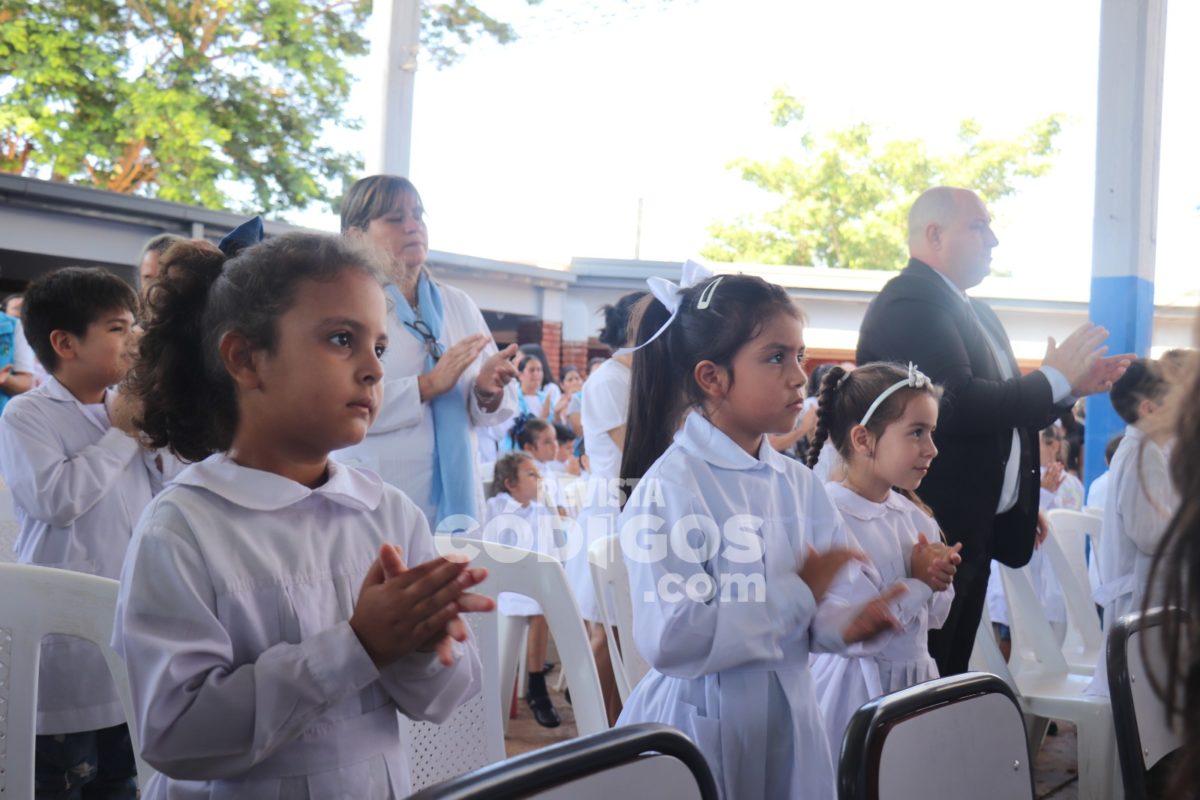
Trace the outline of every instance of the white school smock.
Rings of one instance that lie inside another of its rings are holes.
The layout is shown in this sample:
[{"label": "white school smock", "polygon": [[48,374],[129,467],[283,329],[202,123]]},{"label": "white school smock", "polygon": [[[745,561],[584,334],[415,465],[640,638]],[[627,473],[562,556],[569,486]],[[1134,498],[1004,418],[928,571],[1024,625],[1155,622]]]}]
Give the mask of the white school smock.
[{"label": "white school smock", "polygon": [[[555,517],[554,513],[540,502],[535,501],[523,506],[516,502],[508,493],[504,492],[489,499],[487,507],[487,523],[484,529],[484,539],[532,551],[557,560],[557,550],[553,537]],[[536,616],[544,613],[536,600],[525,595],[509,592],[500,592],[498,599],[498,611],[509,616]]]},{"label": "white school smock", "polygon": [[[432,501],[432,479],[435,449],[433,416],[430,404],[421,402],[417,379],[425,371],[426,351],[424,343],[399,321],[394,310],[388,310],[388,347],[382,359],[384,374],[384,395],[379,415],[360,444],[332,453],[333,457],[348,464],[366,467],[406,493],[424,512],[431,527],[436,527],[437,510]],[[489,413],[480,408],[473,389],[483,363],[498,351],[493,341],[489,341],[477,358],[463,373],[457,383],[467,402],[469,455],[466,460],[472,467],[472,473],[461,478],[474,484],[476,495],[475,519],[483,520],[484,496],[478,476],[478,446],[474,428],[502,423],[514,414],[516,406],[516,381],[510,382],[497,409]],[[454,287],[438,282],[443,299],[444,312],[441,342],[447,347],[471,335],[482,334],[491,339],[491,334],[479,309],[467,294]]]},{"label": "white school smock", "polygon": [[[1032,584],[1037,594],[1049,622],[1056,628],[1056,632],[1065,636],[1067,619],[1065,599],[1060,582],[1042,548],[1034,548],[1028,565]],[[1081,481],[1071,473],[1063,472],[1063,481],[1055,492],[1039,487],[1039,507],[1042,512],[1058,509],[1081,510],[1083,506],[1084,491]],[[986,600],[990,618],[993,623],[1009,625],[1008,606],[999,570],[1000,564],[994,560],[991,564]],[[1041,467],[1040,474],[1045,475],[1045,467]]]},{"label": "white school smock", "polygon": [[836,654],[814,654],[810,662],[832,753],[839,753],[846,726],[855,711],[871,699],[940,677],[937,667],[927,648],[928,630],[940,628],[947,618],[954,595],[953,587],[935,593],[925,582],[911,576],[911,554],[921,532],[932,543],[940,539],[938,523],[909,500],[893,490],[882,504],[874,502],[837,483],[827,483],[825,489],[859,547],[864,551],[875,571],[866,573],[878,581],[874,587],[880,592],[899,582],[909,590],[892,605],[903,630],[889,637],[885,645],[871,656],[852,658]]},{"label": "white school smock", "polygon": [[581,421],[586,451],[590,464],[590,480],[583,495],[585,501],[578,517],[578,525],[571,528],[580,541],[569,542],[566,572],[583,618],[590,621],[602,621],[602,615],[598,605],[587,556],[588,549],[594,541],[616,533],[616,520],[620,507],[618,483],[622,453],[608,432],[627,424],[631,378],[630,368],[615,358],[609,358],[587,379],[581,401]]},{"label": "white school smock", "polygon": [[[1093,593],[1094,602],[1102,606],[1105,637],[1119,617],[1141,610],[1149,590],[1149,575],[1154,556],[1179,501],[1169,474],[1167,448],[1157,444],[1133,425],[1128,425],[1110,465],[1102,533],[1098,547],[1100,585]],[[1107,697],[1109,693],[1105,653],[1101,652],[1088,694]]]},{"label": "white school smock", "polygon": [[456,663],[444,668],[433,653],[414,653],[381,670],[377,669],[348,623],[367,571],[385,542],[401,545],[405,564],[414,565],[435,557],[427,520],[414,503],[373,474],[330,461],[327,482],[314,490],[273,473],[245,468],[221,453],[189,467],[151,503],[138,524],[122,576],[113,643],[126,661],[145,760],[160,771],[142,791],[143,798],[394,798],[408,795],[411,781],[397,714],[438,723],[481,688],[481,666],[473,639],[454,646]]},{"label": "white school smock", "polygon": [[[770,798],[832,799],[835,795],[834,766],[808,666],[809,650],[845,651],[842,631],[860,608],[836,601],[854,594],[850,584],[859,579],[869,599],[875,592],[854,567],[847,567],[819,607],[798,572],[810,544],[819,551],[851,545],[840,516],[811,471],[774,450],[764,436],[755,459],[699,414],[692,412],[666,452],[651,466],[619,517],[629,536],[623,550],[629,572],[635,644],[652,668],[630,695],[617,724],[660,722],[679,728],[697,743],[712,770],[721,796],[727,800]],[[708,525],[708,519],[719,529],[742,528],[743,534],[724,536],[711,556],[668,547],[660,560],[641,555],[675,526],[696,545],[696,525]],[[659,587],[681,591],[678,580],[707,581],[725,581],[708,600],[661,596]],[[752,585],[755,578],[765,585],[765,597]]]},{"label": "white school smock", "polygon": [[[9,488],[21,529],[14,546],[17,562],[65,569],[117,579],[137,520],[152,497],[155,483],[136,440],[90,413],[60,381],[50,377],[47,383],[10,400],[0,421],[0,469]],[[104,658],[97,646],[76,638],[53,636],[44,639],[39,675],[37,734],[57,734],[96,730],[122,724],[126,720]]]}]

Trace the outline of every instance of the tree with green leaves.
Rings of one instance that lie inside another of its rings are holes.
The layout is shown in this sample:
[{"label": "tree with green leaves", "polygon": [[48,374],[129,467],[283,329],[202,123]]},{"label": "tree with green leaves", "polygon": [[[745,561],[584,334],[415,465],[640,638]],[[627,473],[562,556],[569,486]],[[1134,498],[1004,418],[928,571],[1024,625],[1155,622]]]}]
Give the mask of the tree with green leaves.
[{"label": "tree with green leaves", "polygon": [[[328,190],[361,168],[357,157],[321,142],[325,129],[359,126],[344,110],[352,81],[345,64],[368,50],[362,29],[371,9],[367,0],[0,0],[0,170],[217,208],[231,205],[231,188],[238,184],[251,186],[254,200],[242,204],[275,211],[329,199]],[[481,38],[505,43],[516,38],[513,29],[466,0],[422,3],[422,37],[426,58],[438,67],[454,63],[468,45]]]},{"label": "tree with green leaves", "polygon": [[968,119],[959,125],[957,152],[946,155],[930,155],[921,139],[881,141],[866,122],[818,137],[804,127],[804,106],[784,91],[775,91],[772,124],[796,134],[796,156],[766,162],[742,158],[730,165],[747,181],[779,198],[778,206],[763,214],[711,225],[712,242],[701,253],[714,261],[807,265],[857,269],[898,269],[907,261],[906,214],[919,193],[935,185],[953,185],[971,188],[988,204],[1015,193],[1018,179],[1042,176],[1052,167],[1063,116],[1054,114],[1033,124],[1015,139],[985,138],[978,122]]}]

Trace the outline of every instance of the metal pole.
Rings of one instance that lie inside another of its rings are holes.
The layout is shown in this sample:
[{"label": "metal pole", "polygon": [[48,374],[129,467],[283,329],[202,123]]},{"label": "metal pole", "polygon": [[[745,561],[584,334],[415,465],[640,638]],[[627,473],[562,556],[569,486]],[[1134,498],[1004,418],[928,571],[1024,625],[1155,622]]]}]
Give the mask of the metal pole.
[{"label": "metal pole", "polygon": [[374,35],[375,64],[380,71],[381,87],[381,112],[378,126],[374,132],[365,161],[368,174],[384,173],[409,177],[410,169],[413,107],[420,29],[420,0],[378,0],[371,24]]},{"label": "metal pole", "polygon": [[[1090,318],[1109,329],[1111,353],[1133,352],[1141,356],[1149,356],[1152,329],[1160,140],[1167,0],[1102,0],[1097,125],[1096,176]],[[1104,448],[1110,437],[1123,431],[1125,423],[1117,416],[1106,394],[1087,399],[1085,477],[1088,484],[1104,470]]]}]

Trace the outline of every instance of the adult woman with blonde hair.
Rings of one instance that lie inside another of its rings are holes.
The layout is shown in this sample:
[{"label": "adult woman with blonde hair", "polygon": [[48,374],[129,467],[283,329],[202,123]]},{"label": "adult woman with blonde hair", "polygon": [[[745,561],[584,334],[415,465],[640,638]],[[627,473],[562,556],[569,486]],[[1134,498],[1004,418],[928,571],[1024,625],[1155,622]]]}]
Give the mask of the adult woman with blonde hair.
[{"label": "adult woman with blonde hair", "polygon": [[383,356],[385,387],[382,410],[362,443],[337,453],[338,459],[367,466],[410,496],[423,510],[435,530],[445,520],[447,530],[462,529],[482,520],[484,502],[477,467],[476,427],[494,425],[512,417],[517,404],[514,365],[515,345],[498,352],[478,305],[461,290],[435,281],[427,268],[428,235],[423,204],[415,186],[404,177],[377,175],[358,180],[347,192],[342,202],[341,225],[343,235],[367,243],[381,256],[389,284],[385,287],[390,301],[389,344]]}]

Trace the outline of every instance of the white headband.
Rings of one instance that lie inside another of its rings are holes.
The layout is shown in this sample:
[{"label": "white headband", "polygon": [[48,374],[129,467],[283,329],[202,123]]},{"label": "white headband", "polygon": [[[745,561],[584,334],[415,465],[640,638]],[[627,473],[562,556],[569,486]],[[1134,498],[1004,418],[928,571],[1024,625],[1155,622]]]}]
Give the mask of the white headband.
[{"label": "white headband", "polygon": [[[680,297],[683,290],[696,286],[714,277],[713,273],[697,262],[689,260],[682,265],[680,283],[676,284],[664,278],[653,276],[646,280],[651,293],[669,310],[670,316],[656,332],[639,346],[618,349],[613,355],[618,356],[632,353],[648,345],[665,332],[677,317]],[[697,310],[707,309],[711,303],[713,294],[723,275],[711,283],[697,300]]]},{"label": "white headband", "polygon": [[884,401],[893,394],[903,388],[911,388],[915,389],[932,387],[932,381],[923,373],[918,370],[913,363],[909,361],[907,377],[886,389],[878,396],[867,410],[859,424],[865,427],[873,414]]}]

